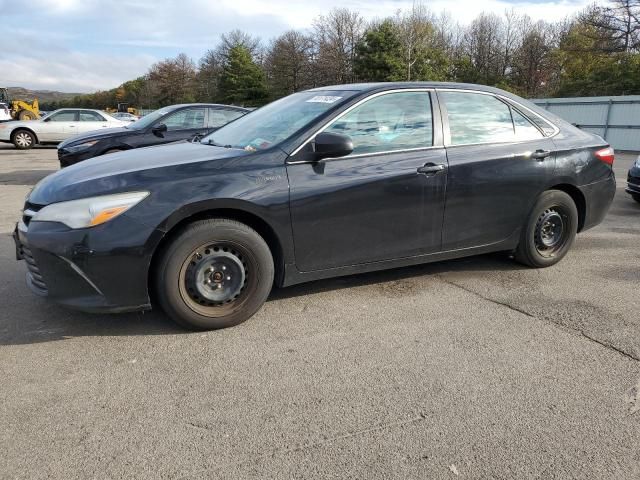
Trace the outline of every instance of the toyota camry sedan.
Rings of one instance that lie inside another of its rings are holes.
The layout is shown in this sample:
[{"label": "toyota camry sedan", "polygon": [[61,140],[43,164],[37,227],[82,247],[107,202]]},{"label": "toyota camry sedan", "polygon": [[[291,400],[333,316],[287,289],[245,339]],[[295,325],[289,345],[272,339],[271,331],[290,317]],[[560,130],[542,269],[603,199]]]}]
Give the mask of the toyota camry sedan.
[{"label": "toyota camry sedan", "polygon": [[326,278],[500,251],[512,252],[517,261],[534,268],[551,267],[566,255],[578,234],[602,222],[615,194],[614,151],[602,138],[576,128],[519,97],[497,89],[467,84],[431,83],[380,83],[326,87],[295,93],[241,117],[197,142],[184,142],[117,153],[79,163],[45,178],[31,191],[14,234],[18,258],[25,260],[27,283],[33,292],[66,306],[86,311],[115,312],[150,309],[156,303],[177,322],[191,329],[213,329],[235,325],[250,318],[266,300],[272,288]]},{"label": "toyota camry sedan", "polygon": [[59,109],[37,120],[19,121],[13,121],[0,124],[0,142],[11,143],[18,149],[29,149],[38,144],[57,144],[70,137],[92,131],[125,126],[130,122],[120,121],[101,111],[89,109]]}]

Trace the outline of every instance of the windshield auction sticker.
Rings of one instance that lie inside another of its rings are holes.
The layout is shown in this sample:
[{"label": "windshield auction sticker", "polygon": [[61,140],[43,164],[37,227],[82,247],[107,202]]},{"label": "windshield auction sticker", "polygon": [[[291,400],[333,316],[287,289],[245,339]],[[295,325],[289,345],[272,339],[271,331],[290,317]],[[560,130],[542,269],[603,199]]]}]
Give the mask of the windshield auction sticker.
[{"label": "windshield auction sticker", "polygon": [[312,103],[333,103],[341,99],[343,97],[339,96],[324,96],[318,95],[320,96],[315,96],[305,102]]}]

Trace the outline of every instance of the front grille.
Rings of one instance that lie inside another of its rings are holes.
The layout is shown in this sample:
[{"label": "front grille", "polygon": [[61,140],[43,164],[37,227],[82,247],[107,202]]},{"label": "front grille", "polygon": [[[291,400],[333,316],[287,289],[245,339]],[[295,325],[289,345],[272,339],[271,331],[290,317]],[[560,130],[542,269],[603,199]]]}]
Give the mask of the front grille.
[{"label": "front grille", "polygon": [[27,266],[33,285],[47,293],[47,287],[36,263],[29,248],[21,244],[21,252],[23,257],[27,264]]},{"label": "front grille", "polygon": [[29,225],[32,218],[36,213],[44,207],[44,205],[34,204],[35,203],[26,202],[24,207],[22,219],[23,223],[27,226]]}]

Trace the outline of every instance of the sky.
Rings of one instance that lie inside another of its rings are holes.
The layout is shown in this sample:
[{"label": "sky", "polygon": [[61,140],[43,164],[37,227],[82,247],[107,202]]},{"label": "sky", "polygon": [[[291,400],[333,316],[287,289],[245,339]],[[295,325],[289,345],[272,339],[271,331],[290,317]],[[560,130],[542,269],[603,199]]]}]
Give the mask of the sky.
[{"label": "sky", "polygon": [[[197,62],[204,52],[215,47],[221,34],[234,29],[241,29],[266,41],[289,29],[309,29],[315,17],[327,13],[332,7],[345,7],[357,11],[367,19],[382,18],[411,8],[412,0],[329,0],[305,2],[281,0],[0,0],[0,86],[19,86],[33,89],[56,90],[66,92],[89,92],[114,88],[123,82],[141,76],[155,62],[184,52]],[[425,4],[434,12],[447,11],[455,21],[466,24],[482,11],[500,14],[509,9],[548,21],[560,20],[585,7],[593,0],[425,0]]]}]

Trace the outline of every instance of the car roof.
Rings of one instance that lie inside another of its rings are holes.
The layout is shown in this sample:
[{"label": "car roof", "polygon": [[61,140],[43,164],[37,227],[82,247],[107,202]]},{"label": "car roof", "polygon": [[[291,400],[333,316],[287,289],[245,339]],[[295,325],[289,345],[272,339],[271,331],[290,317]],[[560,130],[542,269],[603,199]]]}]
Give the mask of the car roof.
[{"label": "car roof", "polygon": [[370,93],[389,90],[415,88],[452,89],[469,90],[496,94],[510,99],[524,105],[541,116],[556,123],[566,123],[566,122],[550,112],[541,108],[530,101],[504,90],[489,86],[477,84],[450,82],[375,82],[371,83],[361,83],[334,85],[314,88],[306,91],[312,92],[331,91],[353,91],[363,93]]},{"label": "car roof", "polygon": [[497,88],[484,85],[466,83],[448,82],[435,82],[418,81],[414,82],[382,82],[360,83],[333,85],[318,87],[308,90],[312,91],[337,90],[356,91],[360,91],[364,92],[368,91],[394,89],[411,88],[442,88],[465,89],[483,91],[502,94],[509,93]]},{"label": "car roof", "polygon": [[177,104],[158,108],[161,109],[174,109],[186,107],[204,107],[223,108],[227,108],[239,110],[248,112],[249,110],[246,108],[234,105],[219,104],[213,103],[187,103],[183,104]]}]

